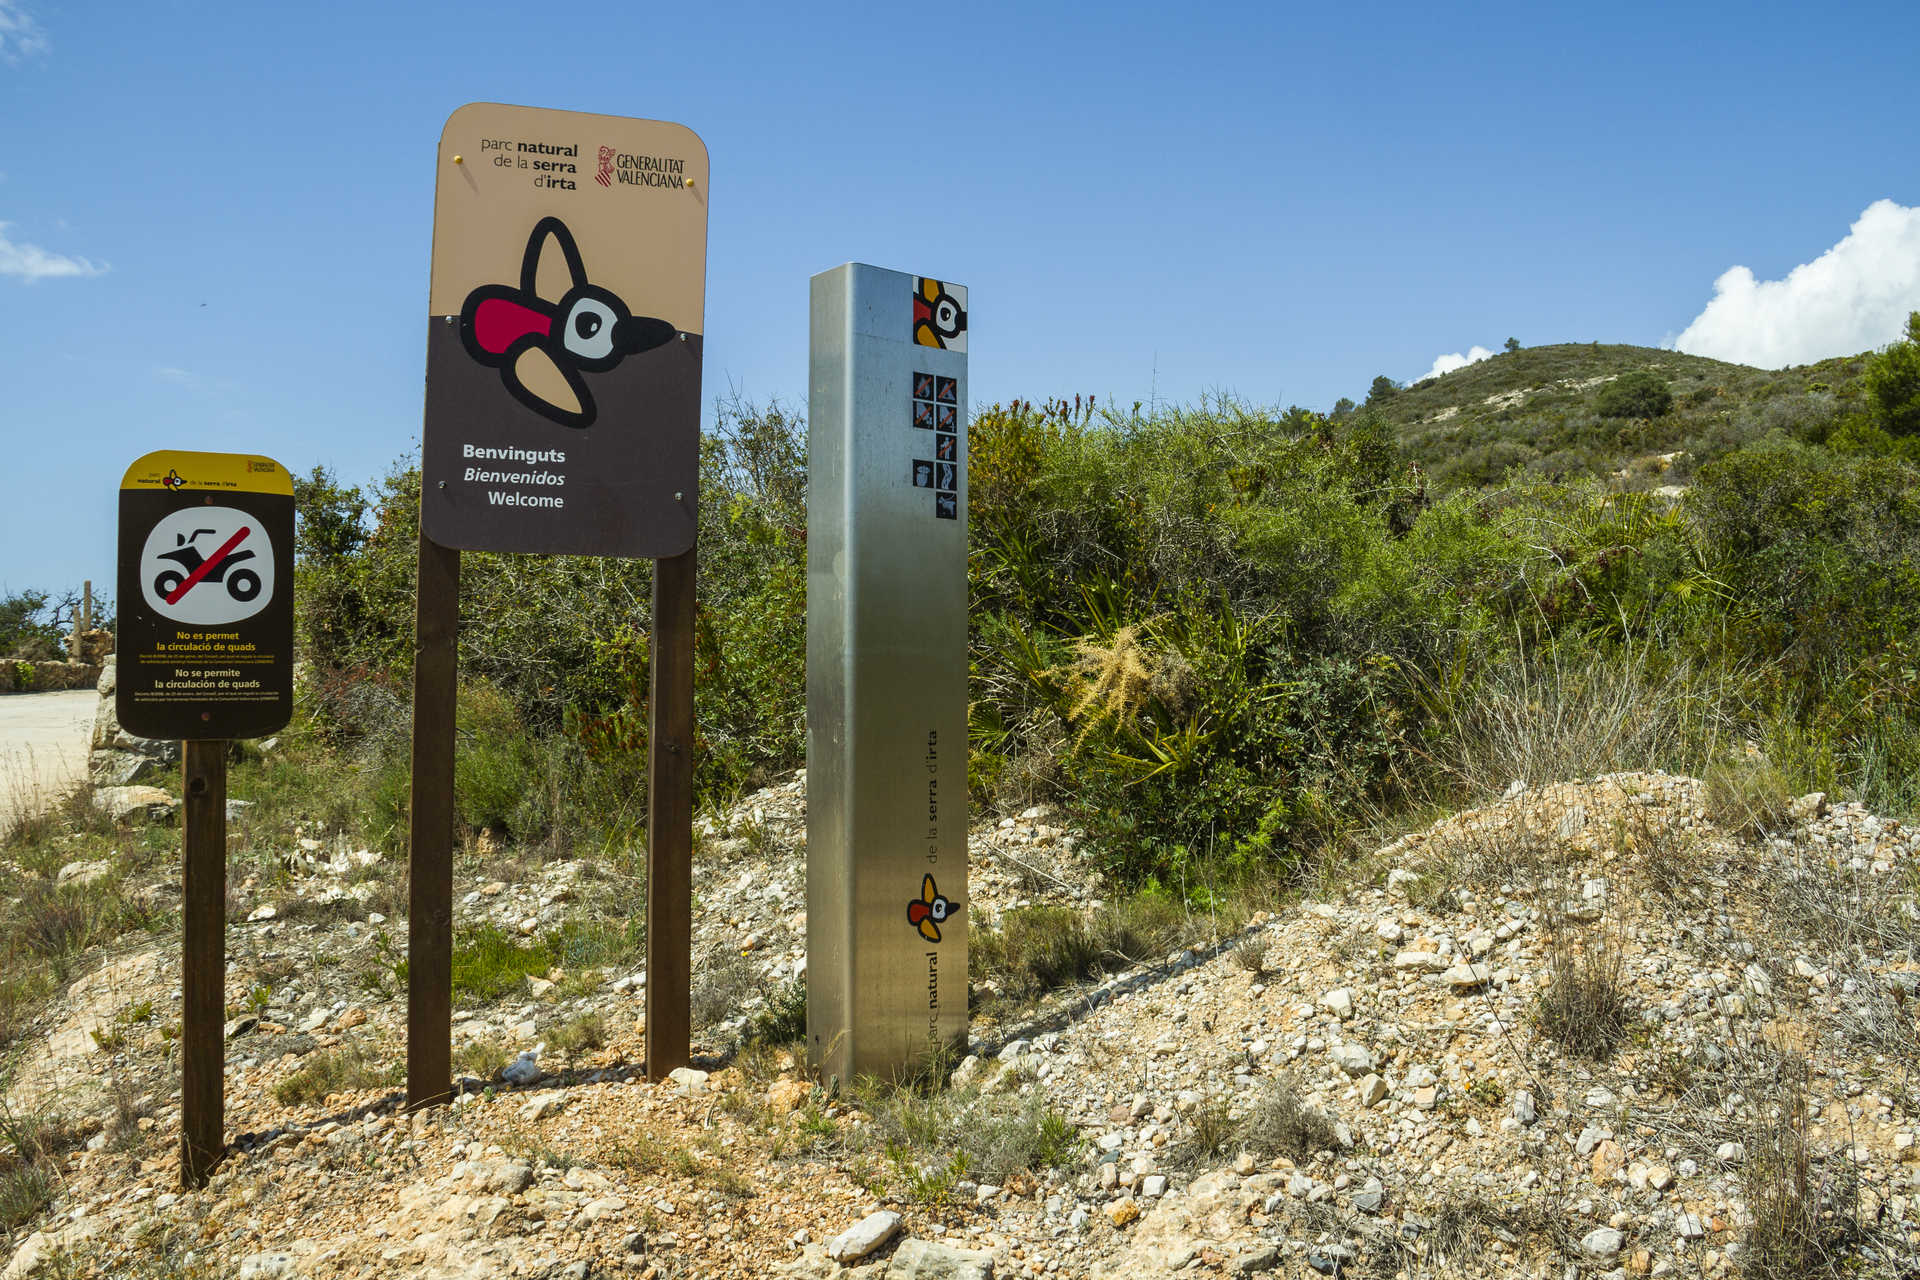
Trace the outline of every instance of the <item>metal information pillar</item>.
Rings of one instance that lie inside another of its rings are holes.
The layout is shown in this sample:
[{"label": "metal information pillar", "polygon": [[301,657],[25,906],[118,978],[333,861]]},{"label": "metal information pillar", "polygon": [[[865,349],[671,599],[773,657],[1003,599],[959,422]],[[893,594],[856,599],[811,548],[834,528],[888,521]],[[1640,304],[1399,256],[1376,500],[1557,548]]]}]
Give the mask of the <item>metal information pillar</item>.
[{"label": "metal information pillar", "polygon": [[941,1048],[964,1045],[967,1023],[967,873],[966,292],[960,286],[854,263],[816,275],[811,282],[808,617],[808,1061],[828,1080],[901,1073]]}]

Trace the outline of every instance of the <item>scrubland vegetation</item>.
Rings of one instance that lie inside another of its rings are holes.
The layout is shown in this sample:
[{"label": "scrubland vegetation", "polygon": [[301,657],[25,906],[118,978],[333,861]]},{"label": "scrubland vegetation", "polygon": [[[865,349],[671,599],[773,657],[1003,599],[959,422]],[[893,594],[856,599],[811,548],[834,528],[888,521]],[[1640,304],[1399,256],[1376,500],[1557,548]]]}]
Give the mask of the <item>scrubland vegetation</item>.
[{"label": "scrubland vegetation", "polygon": [[[1779,830],[1791,796],[1819,789],[1900,818],[1915,814],[1920,762],[1920,315],[1886,352],[1772,373],[1629,347],[1525,347],[1406,389],[1377,378],[1363,407],[1271,410],[1223,399],[1183,408],[1121,411],[1083,399],[984,407],[969,422],[970,780],[976,817],[1050,804],[1104,877],[1097,904],[1014,908],[970,936],[976,1014],[995,1019],[1054,989],[1233,934],[1256,909],[1311,881],[1378,878],[1367,859],[1390,835],[1509,790],[1632,768],[1702,777],[1705,818],[1742,840]],[[473,554],[463,556],[457,797],[465,871],[517,882],[561,858],[592,863],[596,905],[643,900],[650,569],[648,562]],[[270,751],[235,748],[232,883],[271,887],[301,850],[354,849],[350,879],[377,883],[349,902],[282,898],[282,917],[338,911],[372,927],[403,910],[418,469],[404,462],[366,489],[317,469],[298,481],[300,676],[297,718]],[[787,408],[733,402],[703,444],[696,675],[698,802],[711,814],[805,761],[806,424]],[[157,887],[178,832],[116,830],[79,796],[67,809],[17,822],[0,863],[0,1048],[11,1047],[89,947],[177,924],[177,898]],[[935,1072],[905,1084],[848,1086],[872,1125],[856,1140],[810,1094],[777,1142],[844,1156],[873,1187],[922,1204],[1072,1166],[1084,1152],[1072,1125],[1042,1097],[989,1096]],[[484,1005],[516,998],[536,981],[578,997],[641,954],[644,918],[585,910],[532,938],[483,922],[462,927],[453,968],[458,998]],[[1756,1188],[1745,1274],[1811,1274],[1844,1251],[1809,1179],[1802,1076],[1777,1070],[1775,1123],[1752,1134]],[[1612,923],[1581,931],[1548,903],[1549,981],[1528,1013],[1543,1037],[1582,1062],[1604,1063],[1643,1032]],[[1194,1110],[1168,1167],[1197,1170],[1235,1155],[1306,1162],[1335,1145],[1333,1121],[1285,1074],[1238,1111],[1213,1101]],[[1489,835],[1444,851],[1405,894],[1422,911],[1460,890],[1540,880],[1555,854],[1532,836]],[[52,1161],[84,1136],[8,1118],[0,1133],[0,1222],[26,1223],[47,1202]],[[1823,870],[1779,884],[1769,913],[1865,950],[1881,906]],[[396,1083],[396,1064],[346,1046],[314,1055],[274,1088],[288,1106]],[[744,1027],[736,1063],[761,1086],[804,1029],[804,986],[789,982]],[[729,950],[698,973],[694,1013],[703,1027],[737,1012],[756,971]],[[1616,833],[1684,912],[1680,836],[1642,821]],[[405,989],[405,956],[383,931],[360,958],[314,955],[383,1000]],[[736,1194],[720,1165],[642,1142],[609,1157],[612,1166],[703,1177]],[[589,1012],[543,1030],[549,1052],[567,1062],[602,1049],[616,1030]],[[46,642],[47,600],[31,594],[0,602],[0,622]],[[492,1079],[512,1048],[484,1039],[463,1047],[457,1069]],[[1894,1058],[1912,1059],[1911,1023],[1896,1009],[1869,1028]],[[1245,934],[1232,960],[1257,979],[1274,959],[1264,934]],[[1673,1060],[1672,1093],[1694,1090],[1692,1066]],[[113,1141],[139,1142],[132,1100]],[[751,853],[763,827],[734,826]]]},{"label": "scrubland vegetation", "polygon": [[[1891,813],[1910,811],[1920,728],[1912,686],[1920,464],[1907,418],[1912,346],[1774,375],[1636,347],[1527,347],[1332,416],[1221,401],[1148,413],[1061,402],[986,407],[970,423],[972,784],[980,807],[1055,802],[1090,834],[1113,880],[1191,901],[1249,877],[1288,876],[1383,815],[1456,803],[1523,778],[1652,765],[1705,773],[1755,747],[1786,787],[1848,791]],[[460,809],[470,829],[522,847],[629,849],[643,829],[648,563],[470,554],[463,569]],[[700,795],[715,805],[804,760],[805,423],[781,406],[725,405],[703,455],[697,697]],[[348,764],[335,815],[391,851],[404,841],[406,706],[418,472],[404,465],[366,492],[317,471],[301,483],[301,622],[308,673],[307,732]],[[1531,454],[1497,467],[1473,457],[1522,438]],[[1684,494],[1651,492],[1654,476],[1687,483]],[[1646,455],[1681,450],[1654,472]]]}]

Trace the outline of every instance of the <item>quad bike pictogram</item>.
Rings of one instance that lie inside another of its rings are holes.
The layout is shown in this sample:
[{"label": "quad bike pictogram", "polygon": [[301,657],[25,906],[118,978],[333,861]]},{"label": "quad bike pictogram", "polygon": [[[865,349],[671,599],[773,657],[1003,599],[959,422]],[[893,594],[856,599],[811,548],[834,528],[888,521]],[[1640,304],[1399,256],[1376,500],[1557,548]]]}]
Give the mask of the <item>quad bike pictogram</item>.
[{"label": "quad bike pictogram", "polygon": [[[155,579],[154,586],[157,595],[164,600],[170,599],[192,573],[204,563],[205,557],[193,543],[203,534],[216,537],[215,529],[196,529],[189,535],[176,535],[177,550],[159,555],[159,559],[178,562],[182,568],[165,570]],[[228,574],[235,564],[256,557],[253,550],[234,550],[218,562],[199,581],[223,584],[232,598],[243,603],[253,600],[259,594],[262,584],[258,575],[250,569],[238,569]]]}]

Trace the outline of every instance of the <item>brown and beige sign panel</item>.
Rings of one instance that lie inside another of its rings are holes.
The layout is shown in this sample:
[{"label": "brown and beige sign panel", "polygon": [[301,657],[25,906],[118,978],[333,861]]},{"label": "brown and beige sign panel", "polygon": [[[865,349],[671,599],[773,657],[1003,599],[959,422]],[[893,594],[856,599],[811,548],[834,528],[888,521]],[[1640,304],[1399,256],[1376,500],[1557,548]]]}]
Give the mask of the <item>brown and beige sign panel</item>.
[{"label": "brown and beige sign panel", "polygon": [[453,112],[440,141],[428,327],[422,514],[424,534],[438,545],[460,549],[660,558],[680,554],[694,545],[706,250],[708,157],[699,136],[674,123],[476,102]]}]

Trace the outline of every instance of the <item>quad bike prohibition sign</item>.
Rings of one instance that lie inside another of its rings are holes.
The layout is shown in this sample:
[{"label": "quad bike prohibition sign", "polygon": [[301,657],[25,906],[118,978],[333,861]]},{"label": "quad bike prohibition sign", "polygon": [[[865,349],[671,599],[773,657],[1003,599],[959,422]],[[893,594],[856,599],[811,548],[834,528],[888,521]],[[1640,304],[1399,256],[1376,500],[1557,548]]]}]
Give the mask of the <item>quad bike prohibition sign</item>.
[{"label": "quad bike prohibition sign", "polygon": [[204,556],[195,544],[202,534],[208,535],[210,542],[215,533],[212,529],[196,529],[190,534],[176,534],[178,549],[160,555],[160,559],[177,562],[181,568],[163,571],[154,581],[154,591],[169,604],[177,604],[187,591],[200,582],[223,584],[233,600],[244,603],[253,600],[260,592],[261,582],[257,573],[247,569],[235,569],[229,577],[228,570],[238,563],[255,557],[252,550],[235,551],[235,547],[248,536],[251,527],[245,525],[218,547],[210,557]]}]

